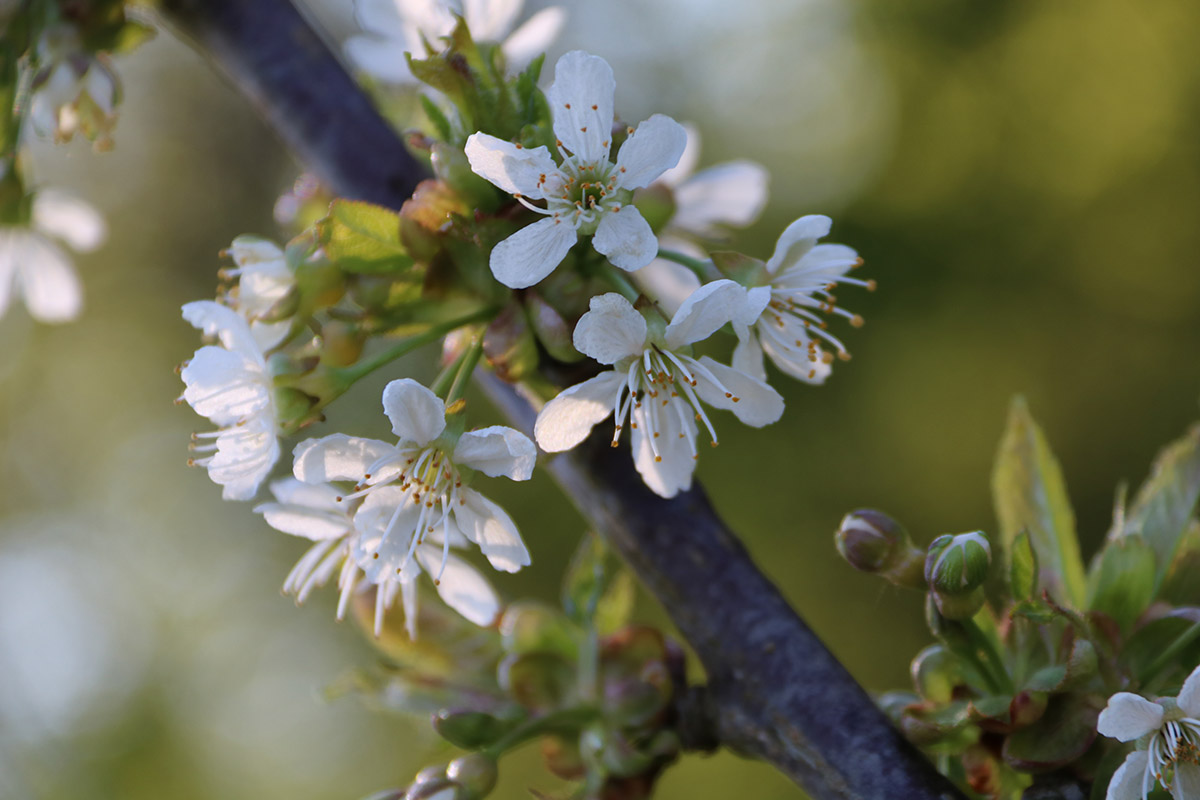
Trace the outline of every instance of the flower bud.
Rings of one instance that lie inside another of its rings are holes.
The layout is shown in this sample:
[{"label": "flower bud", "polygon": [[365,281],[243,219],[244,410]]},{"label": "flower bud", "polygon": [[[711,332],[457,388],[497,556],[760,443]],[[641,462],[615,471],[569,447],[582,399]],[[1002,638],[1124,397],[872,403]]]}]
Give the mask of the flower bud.
[{"label": "flower bud", "polygon": [[925,555],[914,546],[905,529],[888,515],[874,509],[860,509],[846,514],[835,536],[835,543],[839,552],[851,566],[861,571],[880,575],[898,586],[920,589],[925,588],[922,572]]},{"label": "flower bud", "polygon": [[490,745],[506,732],[507,726],[494,716],[485,712],[465,710],[443,710],[433,716],[432,723],[437,733],[453,745],[466,749],[473,749]]},{"label": "flower bud", "polygon": [[974,615],[982,606],[985,600],[983,586],[987,578],[991,563],[991,552],[987,537],[980,531],[954,535],[946,534],[935,539],[930,545],[925,562],[925,576],[938,609],[948,619],[965,619]]},{"label": "flower bud", "polygon": [[451,761],[446,770],[446,776],[460,786],[472,797],[483,797],[489,794],[496,785],[498,774],[498,766],[495,759],[482,753],[472,753]]},{"label": "flower bud", "polygon": [[946,534],[939,537],[930,544],[925,562],[925,577],[931,589],[943,594],[953,595],[969,593],[982,586],[987,577],[991,562],[990,546],[986,537],[980,530],[956,535]]},{"label": "flower bud", "polygon": [[405,796],[405,800],[466,800],[466,794],[458,784],[445,778],[437,780],[415,783],[411,786]]}]

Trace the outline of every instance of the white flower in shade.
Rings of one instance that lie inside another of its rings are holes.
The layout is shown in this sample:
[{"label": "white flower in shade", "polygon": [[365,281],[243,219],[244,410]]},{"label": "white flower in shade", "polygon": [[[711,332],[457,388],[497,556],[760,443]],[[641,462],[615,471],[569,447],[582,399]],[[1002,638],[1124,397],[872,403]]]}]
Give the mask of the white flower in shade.
[{"label": "white flower in shade", "polygon": [[615,368],[565,390],[544,406],[535,423],[535,439],[543,449],[552,453],[569,449],[583,441],[593,427],[611,414],[615,416],[614,447],[625,422],[629,417],[634,462],[648,488],[666,498],[690,487],[697,457],[697,422],[704,424],[715,447],[717,436],[702,404],[733,411],[740,421],[758,428],[779,420],[784,406],[781,396],[764,382],[707,357],[692,358],[690,345],[705,339],[730,321],[753,319],[761,310],[752,306],[744,288],[726,279],[702,286],[685,301],[665,329],[654,330],[626,299],[614,293],[593,297],[589,309],[576,325],[573,341],[578,351]]},{"label": "white flower in shade", "polygon": [[252,326],[233,310],[213,301],[196,301],[183,306],[183,318],[207,335],[218,339],[219,345],[202,346],[180,372],[186,387],[182,397],[194,410],[218,426],[215,432],[193,434],[192,451],[205,455],[189,462],[205,468],[213,481],[223,486],[223,498],[230,500],[247,500],[252,498],[278,458],[277,417],[274,401],[273,383],[264,353],[280,341],[280,326]]},{"label": "white flower in shade", "polygon": [[74,319],[81,313],[83,302],[82,289],[69,257],[53,239],[60,240],[77,252],[88,252],[98,247],[106,236],[106,227],[103,219],[93,207],[81,200],[57,190],[41,190],[33,196],[30,226],[0,226],[0,316],[5,312],[13,294],[20,295],[33,318],[49,323],[60,323]]},{"label": "white flower in shade", "polygon": [[863,324],[862,317],[838,306],[833,291],[839,284],[858,286],[873,290],[876,282],[848,277],[847,272],[863,263],[855,251],[843,245],[816,243],[830,231],[831,220],[825,216],[811,215],[800,218],[788,226],[778,240],[774,253],[766,263],[763,285],[750,289],[750,295],[764,298],[763,310],[751,326],[735,326],[740,340],[733,359],[734,366],[750,375],[765,379],[764,353],[785,373],[804,382],[821,384],[830,373],[835,351],[844,360],[850,356],[841,341],[828,332],[824,314],[846,317],[855,328]]},{"label": "white flower in shade", "polygon": [[[629,131],[614,161],[610,160],[615,82],[611,68],[603,59],[577,50],[563,55],[556,64],[554,82],[547,94],[561,163],[557,163],[545,146],[529,149],[484,133],[472,134],[465,149],[473,171],[519,199],[526,206],[547,218],[523,228],[494,247],[489,264],[498,281],[512,288],[524,288],[539,282],[554,270],[581,235],[592,236],[592,246],[618,268],[631,271],[649,265],[658,251],[658,239],[631,200],[633,190],[649,185],[677,162],[686,145],[686,131],[671,118],[656,114]],[[543,209],[529,201],[546,201]]]},{"label": "white flower in shade", "polygon": [[38,69],[32,81],[29,114],[30,122],[38,135],[60,142],[69,141],[80,129],[90,138],[98,138],[104,141],[115,122],[115,107],[119,92],[117,78],[105,61],[83,49],[75,26],[65,25],[55,27],[44,33],[37,46]]},{"label": "white flower in shade", "polygon": [[345,43],[346,55],[357,67],[383,83],[395,84],[410,83],[414,81],[404,54],[410,53],[419,58],[425,53],[425,41],[436,46],[439,39],[452,33],[456,23],[455,15],[463,17],[475,41],[500,42],[507,62],[516,67],[522,67],[544,51],[558,34],[566,20],[566,10],[555,5],[536,13],[514,31],[513,27],[523,6],[522,0],[355,0],[355,16],[367,34],[352,36]]},{"label": "white flower in shade", "polygon": [[283,250],[271,241],[252,236],[240,236],[234,240],[227,252],[234,261],[235,267],[221,270],[222,277],[238,279],[237,287],[225,295],[225,300],[251,322],[266,316],[291,293],[296,283],[295,275],[287,263]]},{"label": "white flower in shade", "polygon": [[1136,694],[1121,692],[1113,695],[1099,717],[1098,732],[1124,742],[1137,741],[1137,748],[1129,754],[1110,779],[1106,800],[1145,800],[1157,780],[1177,800],[1200,800],[1200,666],[1186,680],[1177,698],[1166,697],[1152,702]]},{"label": "white flower in shade", "polygon": [[[503,509],[467,485],[473,471],[522,481],[531,478],[537,450],[529,439],[511,428],[494,426],[453,436],[447,432],[444,401],[410,378],[390,382],[383,392],[383,407],[399,440],[396,444],[338,434],[301,442],[295,449],[294,475],[304,482],[356,481],[354,490],[342,497],[342,504],[364,498],[353,519],[359,536],[353,540],[352,555],[372,583],[380,584],[395,579],[407,585],[422,566],[438,581],[455,574],[453,586],[470,584],[462,574],[465,564],[451,560],[450,548],[466,542],[475,543],[494,568],[514,573],[531,560],[514,522]],[[482,597],[470,588],[460,603],[447,601],[472,621],[485,617],[486,603],[471,612],[463,610],[471,597]],[[437,544],[438,557],[434,563],[428,544]]]},{"label": "white flower in shade", "polygon": [[[437,591],[445,602],[469,620],[481,626],[491,625],[499,610],[499,599],[487,580],[467,562],[435,543],[438,537],[431,535],[428,543],[419,546],[415,553],[415,563],[402,576],[376,568],[365,574],[357,559],[364,547],[351,510],[352,503],[344,501],[339,490],[328,484],[306,484],[292,477],[270,484],[276,501],[262,504],[254,509],[275,529],[315,542],[287,576],[282,589],[302,604],[314,588],[324,584],[337,572],[340,597],[337,610],[337,618],[342,620],[350,598],[356,589],[364,589],[377,581],[375,632],[380,633],[385,610],[391,606],[397,594],[402,596],[406,623],[410,637],[416,637],[417,597],[414,581],[422,567],[438,576]],[[376,532],[379,521],[392,513],[385,502],[387,493],[403,491],[396,486],[380,490],[378,501],[359,509],[363,516],[362,527]],[[466,545],[460,535],[454,546]]]},{"label": "white flower in shade", "polygon": [[[707,255],[689,239],[720,239],[728,228],[746,227],[757,219],[767,201],[769,174],[763,165],[744,159],[721,163],[696,172],[700,151],[700,135],[694,126],[685,123],[687,145],[676,166],[663,173],[655,184],[669,188],[676,208],[659,238],[661,247],[701,259]],[[662,308],[671,314],[700,284],[698,277],[688,267],[657,257],[652,263],[633,274],[638,286],[655,298]]]}]

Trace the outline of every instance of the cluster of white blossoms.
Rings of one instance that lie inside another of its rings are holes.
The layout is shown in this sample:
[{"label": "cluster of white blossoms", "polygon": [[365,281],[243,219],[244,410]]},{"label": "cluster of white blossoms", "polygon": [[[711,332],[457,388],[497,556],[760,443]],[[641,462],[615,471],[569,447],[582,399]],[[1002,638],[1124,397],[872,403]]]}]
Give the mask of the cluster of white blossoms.
[{"label": "cluster of white blossoms", "polygon": [[1170,792],[1174,800],[1200,800],[1200,667],[1196,667],[1187,679],[1177,697],[1163,697],[1153,702],[1133,693],[1121,692],[1112,696],[1098,719],[1098,732],[1123,742],[1136,742],[1136,746],[1113,775],[1108,786],[1106,800],[1145,800],[1157,782]]},{"label": "cluster of white blossoms", "polygon": [[366,34],[352,36],[345,43],[346,54],[355,66],[384,84],[409,84],[416,81],[407,64],[406,53],[422,58],[427,43],[436,46],[440,38],[449,35],[455,27],[457,17],[463,18],[476,41],[499,42],[509,64],[518,67],[523,66],[545,50],[561,29],[567,17],[563,7],[553,6],[540,10],[513,31],[523,5],[522,0],[355,0],[355,16]]},{"label": "cluster of white blossoms", "polygon": [[[559,157],[557,163],[546,147],[526,148],[482,132],[471,135],[465,149],[473,171],[514,196],[526,206],[547,218],[525,227],[498,244],[491,252],[490,267],[497,280],[513,289],[531,286],[550,274],[582,236],[592,236],[591,245],[617,267],[630,272],[649,265],[658,253],[658,238],[632,201],[633,191],[650,185],[678,162],[687,144],[687,131],[673,119],[657,114],[628,131],[615,162],[610,159],[613,134],[615,81],[611,67],[603,58],[575,50],[562,56],[556,64],[554,82],[547,93]],[[545,201],[545,208],[534,205],[531,201]]]},{"label": "cluster of white blossoms", "polygon": [[393,443],[338,434],[302,441],[295,449],[294,478],[271,484],[277,501],[256,508],[275,529],[315,541],[286,580],[284,588],[302,602],[311,590],[338,573],[340,619],[355,588],[376,587],[375,630],[379,635],[385,612],[400,594],[410,637],[416,637],[416,579],[423,571],[431,576],[441,598],[469,621],[485,627],[493,622],[500,608],[497,594],[477,570],[451,551],[475,544],[495,569],[514,573],[531,561],[514,522],[502,508],[468,485],[476,472],[522,481],[531,478],[537,451],[530,439],[510,428],[498,426],[458,433],[447,423],[446,404],[431,391],[411,379],[390,381],[383,392],[383,408],[399,441]]},{"label": "cluster of white blossoms", "polygon": [[238,277],[238,286],[223,295],[224,304],[213,301],[196,301],[183,306],[183,318],[216,342],[200,348],[182,368],[181,375],[186,387],[182,397],[195,411],[218,426],[217,431],[193,434],[192,450],[199,455],[190,462],[206,468],[211,479],[222,486],[225,500],[251,500],[280,456],[278,420],[273,379],[266,356],[290,334],[291,321],[272,323],[259,321],[294,287],[294,277],[280,249],[272,243],[251,237],[239,237],[228,250],[237,266],[225,274]]},{"label": "cluster of white blossoms", "polygon": [[644,316],[619,294],[607,294],[592,298],[589,311],[578,321],[573,338],[576,349],[613,369],[563,391],[543,408],[534,427],[537,443],[549,453],[570,449],[583,441],[595,425],[612,414],[615,418],[614,447],[625,422],[629,420],[634,462],[646,485],[659,495],[668,498],[690,487],[698,453],[696,442],[701,422],[716,446],[718,437],[703,405],[731,411],[743,422],[758,428],[774,422],[782,415],[784,404],[780,395],[762,380],[704,356],[696,360],[691,353],[691,345],[707,338],[728,323],[746,325],[761,312],[750,293],[729,279],[708,283],[689,296],[664,328],[655,314]]}]

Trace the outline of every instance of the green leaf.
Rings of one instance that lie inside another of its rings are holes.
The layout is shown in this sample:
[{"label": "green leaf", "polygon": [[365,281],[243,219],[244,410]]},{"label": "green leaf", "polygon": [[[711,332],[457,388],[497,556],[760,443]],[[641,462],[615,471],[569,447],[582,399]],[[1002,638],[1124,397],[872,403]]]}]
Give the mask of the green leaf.
[{"label": "green leaf", "polygon": [[1127,639],[1121,651],[1121,658],[1128,670],[1144,682],[1157,676],[1150,674],[1152,666],[1156,672],[1165,652],[1176,651],[1173,662],[1186,670],[1200,661],[1200,640],[1195,639],[1194,628],[1200,621],[1200,608],[1189,607],[1172,610],[1154,619],[1143,622]]},{"label": "green leaf", "polygon": [[1012,543],[1010,558],[1010,588],[1013,598],[1017,600],[1028,600],[1034,598],[1037,588],[1038,566],[1036,552],[1033,547],[1031,538],[1028,531],[1021,531]]},{"label": "green leaf", "polygon": [[444,112],[431,100],[426,95],[420,94],[419,99],[422,109],[429,120],[442,140],[447,142],[452,141],[452,129],[449,121]]},{"label": "green leaf", "polygon": [[405,271],[413,265],[413,261],[407,254],[400,240],[400,214],[383,207],[364,202],[338,199],[332,203],[328,215],[318,223],[320,240],[328,256],[341,270],[352,273],[387,274]]},{"label": "green leaf", "polygon": [[1036,723],[1015,732],[1006,738],[1002,752],[1004,760],[1015,769],[1026,771],[1041,771],[1064,765],[1080,757],[1091,745],[1097,734],[1096,723],[1103,701],[1092,695],[1078,694],[1066,694],[1052,697],[1045,713]]},{"label": "green leaf", "polygon": [[1139,535],[1128,535],[1108,541],[1094,562],[1088,578],[1088,608],[1110,615],[1124,631],[1149,607],[1154,595],[1156,579],[1155,554]]},{"label": "green leaf", "polygon": [[1200,495],[1200,426],[1195,426],[1181,439],[1167,446],[1157,457],[1150,475],[1140,489],[1126,516],[1122,536],[1140,535],[1157,557],[1156,589],[1173,560],[1180,541],[1186,531]]},{"label": "green leaf", "polygon": [[621,565],[610,581],[608,588],[601,597],[597,605],[594,618],[594,625],[599,635],[608,635],[628,624],[636,602],[637,583],[632,573]]},{"label": "green leaf", "polygon": [[1042,432],[1033,420],[1023,399],[1019,397],[1012,402],[1007,428],[1001,442],[993,474],[993,494],[1000,526],[1000,536],[993,541],[1001,553],[1010,553],[1020,531],[1028,530],[1040,566],[1039,584],[1061,602],[1075,608],[1082,608],[1085,598],[1085,574],[1074,527],[1074,518],[1060,468]]},{"label": "green leaf", "polygon": [[485,712],[462,710],[443,710],[433,716],[432,724],[437,733],[450,743],[462,749],[471,750],[481,749],[498,740],[514,726],[512,721],[505,722],[494,716]]},{"label": "green leaf", "polygon": [[1159,594],[1160,598],[1175,606],[1200,606],[1200,582],[1195,579],[1200,573],[1200,524],[1193,520],[1187,533],[1182,537],[1174,559],[1168,568]]}]

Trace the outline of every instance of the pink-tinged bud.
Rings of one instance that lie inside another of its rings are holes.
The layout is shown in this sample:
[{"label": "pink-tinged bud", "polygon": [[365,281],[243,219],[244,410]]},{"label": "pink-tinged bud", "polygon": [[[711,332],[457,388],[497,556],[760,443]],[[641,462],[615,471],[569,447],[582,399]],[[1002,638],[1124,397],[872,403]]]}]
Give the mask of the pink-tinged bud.
[{"label": "pink-tinged bud", "polygon": [[835,543],[839,552],[850,565],[861,571],[880,575],[896,585],[916,589],[925,589],[923,574],[924,554],[914,546],[905,529],[888,515],[874,509],[859,509],[846,515],[835,535]]}]

